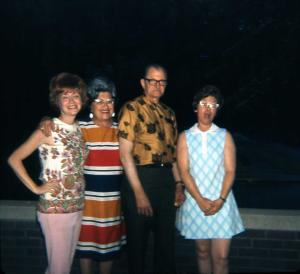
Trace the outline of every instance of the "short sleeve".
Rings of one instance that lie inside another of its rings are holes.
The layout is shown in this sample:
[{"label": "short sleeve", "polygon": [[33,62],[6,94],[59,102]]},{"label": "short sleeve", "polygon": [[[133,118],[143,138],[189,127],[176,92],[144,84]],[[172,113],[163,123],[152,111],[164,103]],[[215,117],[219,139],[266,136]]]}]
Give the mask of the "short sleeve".
[{"label": "short sleeve", "polygon": [[120,111],[119,120],[119,129],[118,136],[122,138],[126,139],[132,142],[135,140],[135,130],[137,126],[137,111],[136,107],[133,103],[129,102],[124,105]]}]

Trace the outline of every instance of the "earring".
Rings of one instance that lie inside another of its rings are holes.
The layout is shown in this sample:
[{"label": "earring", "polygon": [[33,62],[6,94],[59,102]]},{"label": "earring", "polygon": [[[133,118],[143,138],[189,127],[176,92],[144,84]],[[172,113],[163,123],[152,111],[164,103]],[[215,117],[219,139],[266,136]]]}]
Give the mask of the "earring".
[{"label": "earring", "polygon": [[93,117],[93,113],[91,111],[89,114],[89,118],[92,119]]},{"label": "earring", "polygon": [[114,117],[115,117],[115,112],[113,112],[111,116]]}]

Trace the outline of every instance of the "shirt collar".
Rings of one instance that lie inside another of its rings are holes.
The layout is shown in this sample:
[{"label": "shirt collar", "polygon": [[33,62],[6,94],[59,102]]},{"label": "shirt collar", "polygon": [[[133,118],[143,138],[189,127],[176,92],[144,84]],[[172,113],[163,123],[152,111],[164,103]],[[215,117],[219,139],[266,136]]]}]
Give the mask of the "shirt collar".
[{"label": "shirt collar", "polygon": [[155,106],[160,106],[160,103],[155,103],[153,102],[148,98],[144,95],[141,96],[141,97],[147,104]]},{"label": "shirt collar", "polygon": [[203,131],[199,129],[198,124],[199,123],[195,123],[191,128],[192,129],[190,129],[192,133],[210,133],[218,131],[219,127],[215,124],[213,122],[211,126],[207,131]]}]

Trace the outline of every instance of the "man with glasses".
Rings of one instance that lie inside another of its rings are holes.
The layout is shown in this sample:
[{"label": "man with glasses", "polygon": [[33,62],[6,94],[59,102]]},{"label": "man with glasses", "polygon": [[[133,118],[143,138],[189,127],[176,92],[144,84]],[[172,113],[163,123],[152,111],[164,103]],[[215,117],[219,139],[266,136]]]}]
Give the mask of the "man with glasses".
[{"label": "man with glasses", "polygon": [[123,209],[127,226],[128,252],[129,274],[144,274],[147,243],[151,230],[153,233],[153,256],[154,262],[153,273],[174,273],[174,227],[176,206],[180,205],[184,199],[183,188],[177,168],[175,152],[177,137],[177,128],[175,115],[171,108],[160,102],[167,85],[167,74],[165,69],[156,63],[146,66],[144,77],[139,81],[145,94],[128,102],[122,107],[119,118],[119,136],[121,160],[126,174],[122,188]]}]

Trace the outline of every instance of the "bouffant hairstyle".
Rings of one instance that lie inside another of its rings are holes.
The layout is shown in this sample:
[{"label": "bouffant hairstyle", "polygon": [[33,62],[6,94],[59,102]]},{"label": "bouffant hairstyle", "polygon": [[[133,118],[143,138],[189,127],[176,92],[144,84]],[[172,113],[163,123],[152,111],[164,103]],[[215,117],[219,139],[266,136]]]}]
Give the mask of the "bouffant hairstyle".
[{"label": "bouffant hairstyle", "polygon": [[93,101],[94,100],[97,98],[100,92],[109,92],[114,99],[116,100],[117,94],[116,87],[114,83],[114,82],[107,78],[98,74],[97,74],[89,80],[87,90],[89,98]]},{"label": "bouffant hairstyle", "polygon": [[78,76],[74,74],[66,72],[62,72],[55,76],[50,80],[49,89],[50,93],[49,94],[50,104],[57,109],[59,109],[59,103],[58,105],[60,95],[64,92],[64,89],[68,88],[77,90],[81,98],[83,108],[85,106],[88,100],[87,93],[87,87],[84,81]]},{"label": "bouffant hairstyle", "polygon": [[209,96],[215,97],[217,101],[217,103],[220,105],[219,110],[222,106],[223,104],[223,97],[220,91],[216,86],[212,85],[205,85],[205,86],[199,89],[194,96],[192,104],[193,108],[193,110],[196,110],[198,105],[201,100]]}]

